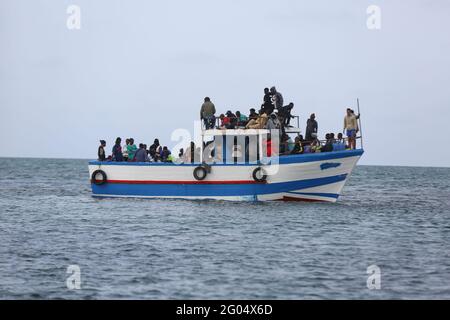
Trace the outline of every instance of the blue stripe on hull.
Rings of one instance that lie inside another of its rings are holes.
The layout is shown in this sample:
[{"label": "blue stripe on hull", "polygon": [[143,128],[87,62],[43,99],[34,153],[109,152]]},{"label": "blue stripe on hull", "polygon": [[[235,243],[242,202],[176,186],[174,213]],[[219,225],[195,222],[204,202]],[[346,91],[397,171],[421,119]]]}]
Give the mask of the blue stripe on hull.
[{"label": "blue stripe on hull", "polygon": [[92,190],[95,195],[109,195],[140,196],[188,197],[199,196],[205,197],[224,196],[244,196],[280,193],[326,185],[346,180],[347,174],[333,176],[322,178],[295,181],[278,183],[260,184],[245,184],[215,185],[193,184],[186,185],[182,184],[120,184],[108,183],[99,186],[92,183]]}]

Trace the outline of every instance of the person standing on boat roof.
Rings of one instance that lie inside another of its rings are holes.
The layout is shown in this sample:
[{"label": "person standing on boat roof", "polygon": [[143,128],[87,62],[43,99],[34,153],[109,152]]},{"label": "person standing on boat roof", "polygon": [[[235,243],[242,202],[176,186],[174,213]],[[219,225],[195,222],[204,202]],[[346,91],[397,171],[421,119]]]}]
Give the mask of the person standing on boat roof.
[{"label": "person standing on boat roof", "polygon": [[359,130],[358,126],[357,117],[354,113],[352,109],[348,108],[347,107],[347,112],[345,117],[344,120],[344,133],[345,131],[348,138],[349,144],[350,149],[356,149],[356,135]]},{"label": "person standing on boat roof", "polygon": [[106,161],[106,156],[105,149],[104,149],[106,145],[106,141],[104,140],[100,140],[100,145],[98,149],[98,160],[101,161]]},{"label": "person standing on boat roof", "polygon": [[313,113],[307,121],[306,129],[305,140],[307,143],[311,143],[313,141],[317,138],[318,126],[318,124],[316,120],[315,119],[315,114]]},{"label": "person standing on boat roof", "polygon": [[294,102],[293,104],[292,102],[288,104],[290,105],[284,106],[279,110],[279,114],[282,122],[282,125],[285,127],[291,127],[290,125],[290,121],[293,116],[292,117],[291,112],[294,106]]},{"label": "person standing on boat roof", "polygon": [[122,162],[124,161],[122,151],[121,143],[121,139],[119,136],[116,140],[115,144],[112,149],[112,160],[118,162]]},{"label": "person standing on boat roof", "polygon": [[261,107],[266,113],[266,114],[271,115],[269,114],[273,113],[274,109],[275,108],[272,100],[273,96],[268,87],[264,89],[264,94],[263,103]]},{"label": "person standing on boat roof", "polygon": [[277,91],[275,86],[273,86],[270,90],[271,95],[272,93],[272,100],[277,110],[281,110],[282,107],[284,102],[283,97],[281,93]]},{"label": "person standing on boat roof", "polygon": [[200,113],[200,117],[204,122],[205,128],[206,130],[215,128],[214,127],[215,121],[215,115],[216,111],[215,106],[211,101],[209,97],[204,97],[204,102],[201,107]]}]

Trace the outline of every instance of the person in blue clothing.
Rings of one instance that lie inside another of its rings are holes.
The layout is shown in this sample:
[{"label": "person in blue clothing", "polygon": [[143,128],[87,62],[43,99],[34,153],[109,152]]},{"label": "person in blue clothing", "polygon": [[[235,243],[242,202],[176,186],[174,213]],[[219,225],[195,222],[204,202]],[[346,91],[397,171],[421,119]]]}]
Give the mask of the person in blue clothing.
[{"label": "person in blue clothing", "polygon": [[112,149],[112,159],[113,161],[122,162],[124,161],[123,154],[122,155],[121,139],[119,136],[116,140],[115,144]]},{"label": "person in blue clothing", "polygon": [[139,144],[139,148],[134,155],[134,161],[139,162],[149,162],[150,160],[146,149],[146,145],[142,144]]},{"label": "person in blue clothing", "polygon": [[[333,139],[334,140],[333,145],[333,151],[341,151],[345,150],[346,147],[344,142],[343,141],[343,137],[342,133],[339,133],[337,137],[337,139]],[[334,134],[333,133],[333,138],[334,138]]]}]

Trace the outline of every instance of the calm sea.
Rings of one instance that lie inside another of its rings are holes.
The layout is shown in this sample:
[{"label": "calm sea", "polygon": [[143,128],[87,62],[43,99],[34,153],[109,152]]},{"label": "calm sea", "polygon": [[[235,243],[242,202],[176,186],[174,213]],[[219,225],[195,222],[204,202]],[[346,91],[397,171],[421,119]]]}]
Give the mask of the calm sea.
[{"label": "calm sea", "polygon": [[[86,160],[12,159],[2,158],[0,162],[0,299],[45,299],[49,298],[88,299],[116,298],[121,299],[231,299],[313,299],[450,298],[450,169],[436,168],[381,167],[360,166],[356,169],[337,204],[297,203],[236,203],[204,201],[123,199],[98,200],[91,197]],[[67,267],[76,264],[80,269],[81,290],[70,290],[67,285]],[[373,265],[380,267],[380,290],[368,290],[368,267]]]}]

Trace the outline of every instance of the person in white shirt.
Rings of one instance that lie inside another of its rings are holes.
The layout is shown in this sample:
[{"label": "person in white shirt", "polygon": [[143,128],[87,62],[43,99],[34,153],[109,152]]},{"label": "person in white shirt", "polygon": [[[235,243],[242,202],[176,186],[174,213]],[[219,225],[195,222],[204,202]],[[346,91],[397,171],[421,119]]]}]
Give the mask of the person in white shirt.
[{"label": "person in white shirt", "polygon": [[130,139],[126,139],[126,143],[123,147],[122,149],[122,153],[123,155],[124,161],[128,161],[128,153],[127,146],[129,145],[130,141]]}]

